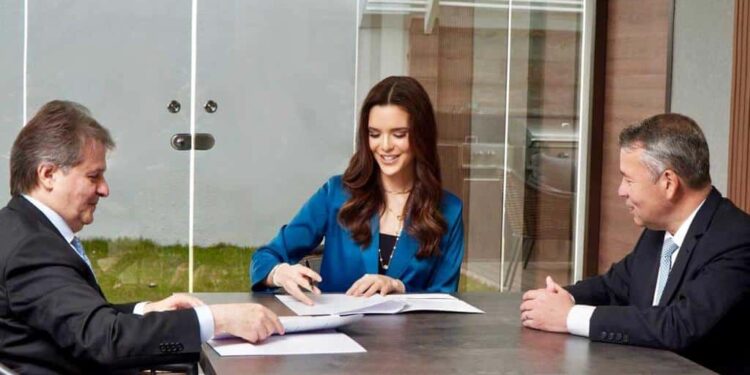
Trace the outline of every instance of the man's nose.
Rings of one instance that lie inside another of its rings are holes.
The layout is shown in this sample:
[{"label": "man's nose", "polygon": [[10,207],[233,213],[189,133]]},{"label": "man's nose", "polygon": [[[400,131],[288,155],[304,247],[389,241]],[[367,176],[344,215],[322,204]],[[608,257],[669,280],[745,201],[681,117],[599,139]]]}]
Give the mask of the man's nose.
[{"label": "man's nose", "polygon": [[105,179],[102,179],[102,180],[98,187],[97,188],[97,194],[102,197],[107,197],[110,193],[108,184]]},{"label": "man's nose", "polygon": [[626,198],[627,196],[627,189],[624,182],[621,182],[619,186],[618,187],[618,195],[622,198]]}]

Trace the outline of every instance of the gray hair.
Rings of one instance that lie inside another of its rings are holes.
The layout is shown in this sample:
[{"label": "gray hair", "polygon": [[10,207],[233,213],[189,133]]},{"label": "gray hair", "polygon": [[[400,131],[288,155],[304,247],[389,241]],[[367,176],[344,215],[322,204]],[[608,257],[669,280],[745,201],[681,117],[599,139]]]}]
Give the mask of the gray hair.
[{"label": "gray hair", "polygon": [[82,162],[83,151],[87,141],[94,141],[100,143],[110,151],[115,145],[107,129],[101,126],[91,115],[88,109],[82,105],[74,102],[56,100],[45,104],[19,133],[12,147],[10,161],[10,193],[14,196],[29,192],[35,188],[38,182],[36,169],[40,164],[45,163],[56,165],[66,171]]},{"label": "gray hair", "polygon": [[641,161],[649,170],[654,181],[667,169],[671,169],[686,182],[689,187],[695,189],[703,188],[711,183],[709,155],[709,149],[703,133],[695,121],[688,117],[677,113],[667,113],[654,116],[626,128],[620,133],[619,140],[620,149],[628,149],[643,148]]}]

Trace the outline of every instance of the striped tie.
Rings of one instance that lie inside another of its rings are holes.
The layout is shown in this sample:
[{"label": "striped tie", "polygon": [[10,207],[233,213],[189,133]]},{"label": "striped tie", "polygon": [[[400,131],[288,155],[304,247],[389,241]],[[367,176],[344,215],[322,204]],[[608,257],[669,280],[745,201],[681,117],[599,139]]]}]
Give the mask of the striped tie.
[{"label": "striped tie", "polygon": [[94,273],[92,265],[89,259],[86,254],[82,244],[78,237],[74,237],[71,243],[74,248],[76,252],[81,258],[88,266],[93,274]]},{"label": "striped tie", "polygon": [[672,264],[671,259],[672,254],[679,248],[673,241],[672,238],[667,238],[664,242],[661,252],[661,257],[660,264],[653,303],[654,306],[658,305],[662,294],[665,287]]}]

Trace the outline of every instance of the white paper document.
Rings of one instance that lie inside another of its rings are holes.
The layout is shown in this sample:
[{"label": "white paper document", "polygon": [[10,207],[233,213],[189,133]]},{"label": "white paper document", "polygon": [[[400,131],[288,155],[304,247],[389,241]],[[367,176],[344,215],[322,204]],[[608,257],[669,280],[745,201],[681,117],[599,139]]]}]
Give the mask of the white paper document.
[{"label": "white paper document", "polygon": [[281,336],[272,336],[258,344],[252,344],[238,338],[208,340],[208,344],[221,356],[281,355],[324,354],[357,353],[367,352],[364,348],[351,338],[345,334],[333,331],[325,332],[289,334]]},{"label": "white paper document", "polygon": [[290,333],[319,330],[332,329],[352,323],[362,319],[364,315],[360,314],[355,314],[343,316],[339,315],[315,316],[290,316],[278,317],[284,327],[286,333]]},{"label": "white paper document", "polygon": [[310,295],[315,304],[311,307],[296,300],[291,296],[287,295],[276,295],[278,299],[298,315],[305,316],[336,314],[340,315],[355,314],[393,314],[414,311],[434,311],[468,313],[483,313],[483,311],[449,294],[431,293],[427,294],[406,294],[382,296],[376,295],[369,297],[355,297],[342,294],[334,294]]},{"label": "white paper document", "polygon": [[[309,331],[324,330],[329,330],[355,322],[363,318],[362,314],[344,315],[337,315],[315,316],[283,316],[278,318],[284,327],[286,333],[293,333]],[[217,339],[224,339],[233,338],[234,336],[227,333],[219,333],[212,338]]]}]

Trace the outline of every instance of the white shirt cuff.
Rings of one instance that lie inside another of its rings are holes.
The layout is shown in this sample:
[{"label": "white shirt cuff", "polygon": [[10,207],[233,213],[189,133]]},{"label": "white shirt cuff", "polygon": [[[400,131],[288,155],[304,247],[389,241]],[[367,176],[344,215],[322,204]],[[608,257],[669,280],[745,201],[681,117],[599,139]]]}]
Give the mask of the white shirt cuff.
[{"label": "white shirt cuff", "polygon": [[214,337],[214,318],[209,306],[207,305],[203,305],[194,308],[197,315],[200,327],[201,342],[205,342]]},{"label": "white shirt cuff", "polygon": [[148,301],[144,301],[136,304],[133,309],[133,314],[140,315],[144,315],[145,306],[150,302]]},{"label": "white shirt cuff", "polygon": [[574,305],[569,312],[567,318],[566,322],[568,330],[571,334],[587,337],[589,336],[590,322],[591,317],[596,307],[588,305]]}]

